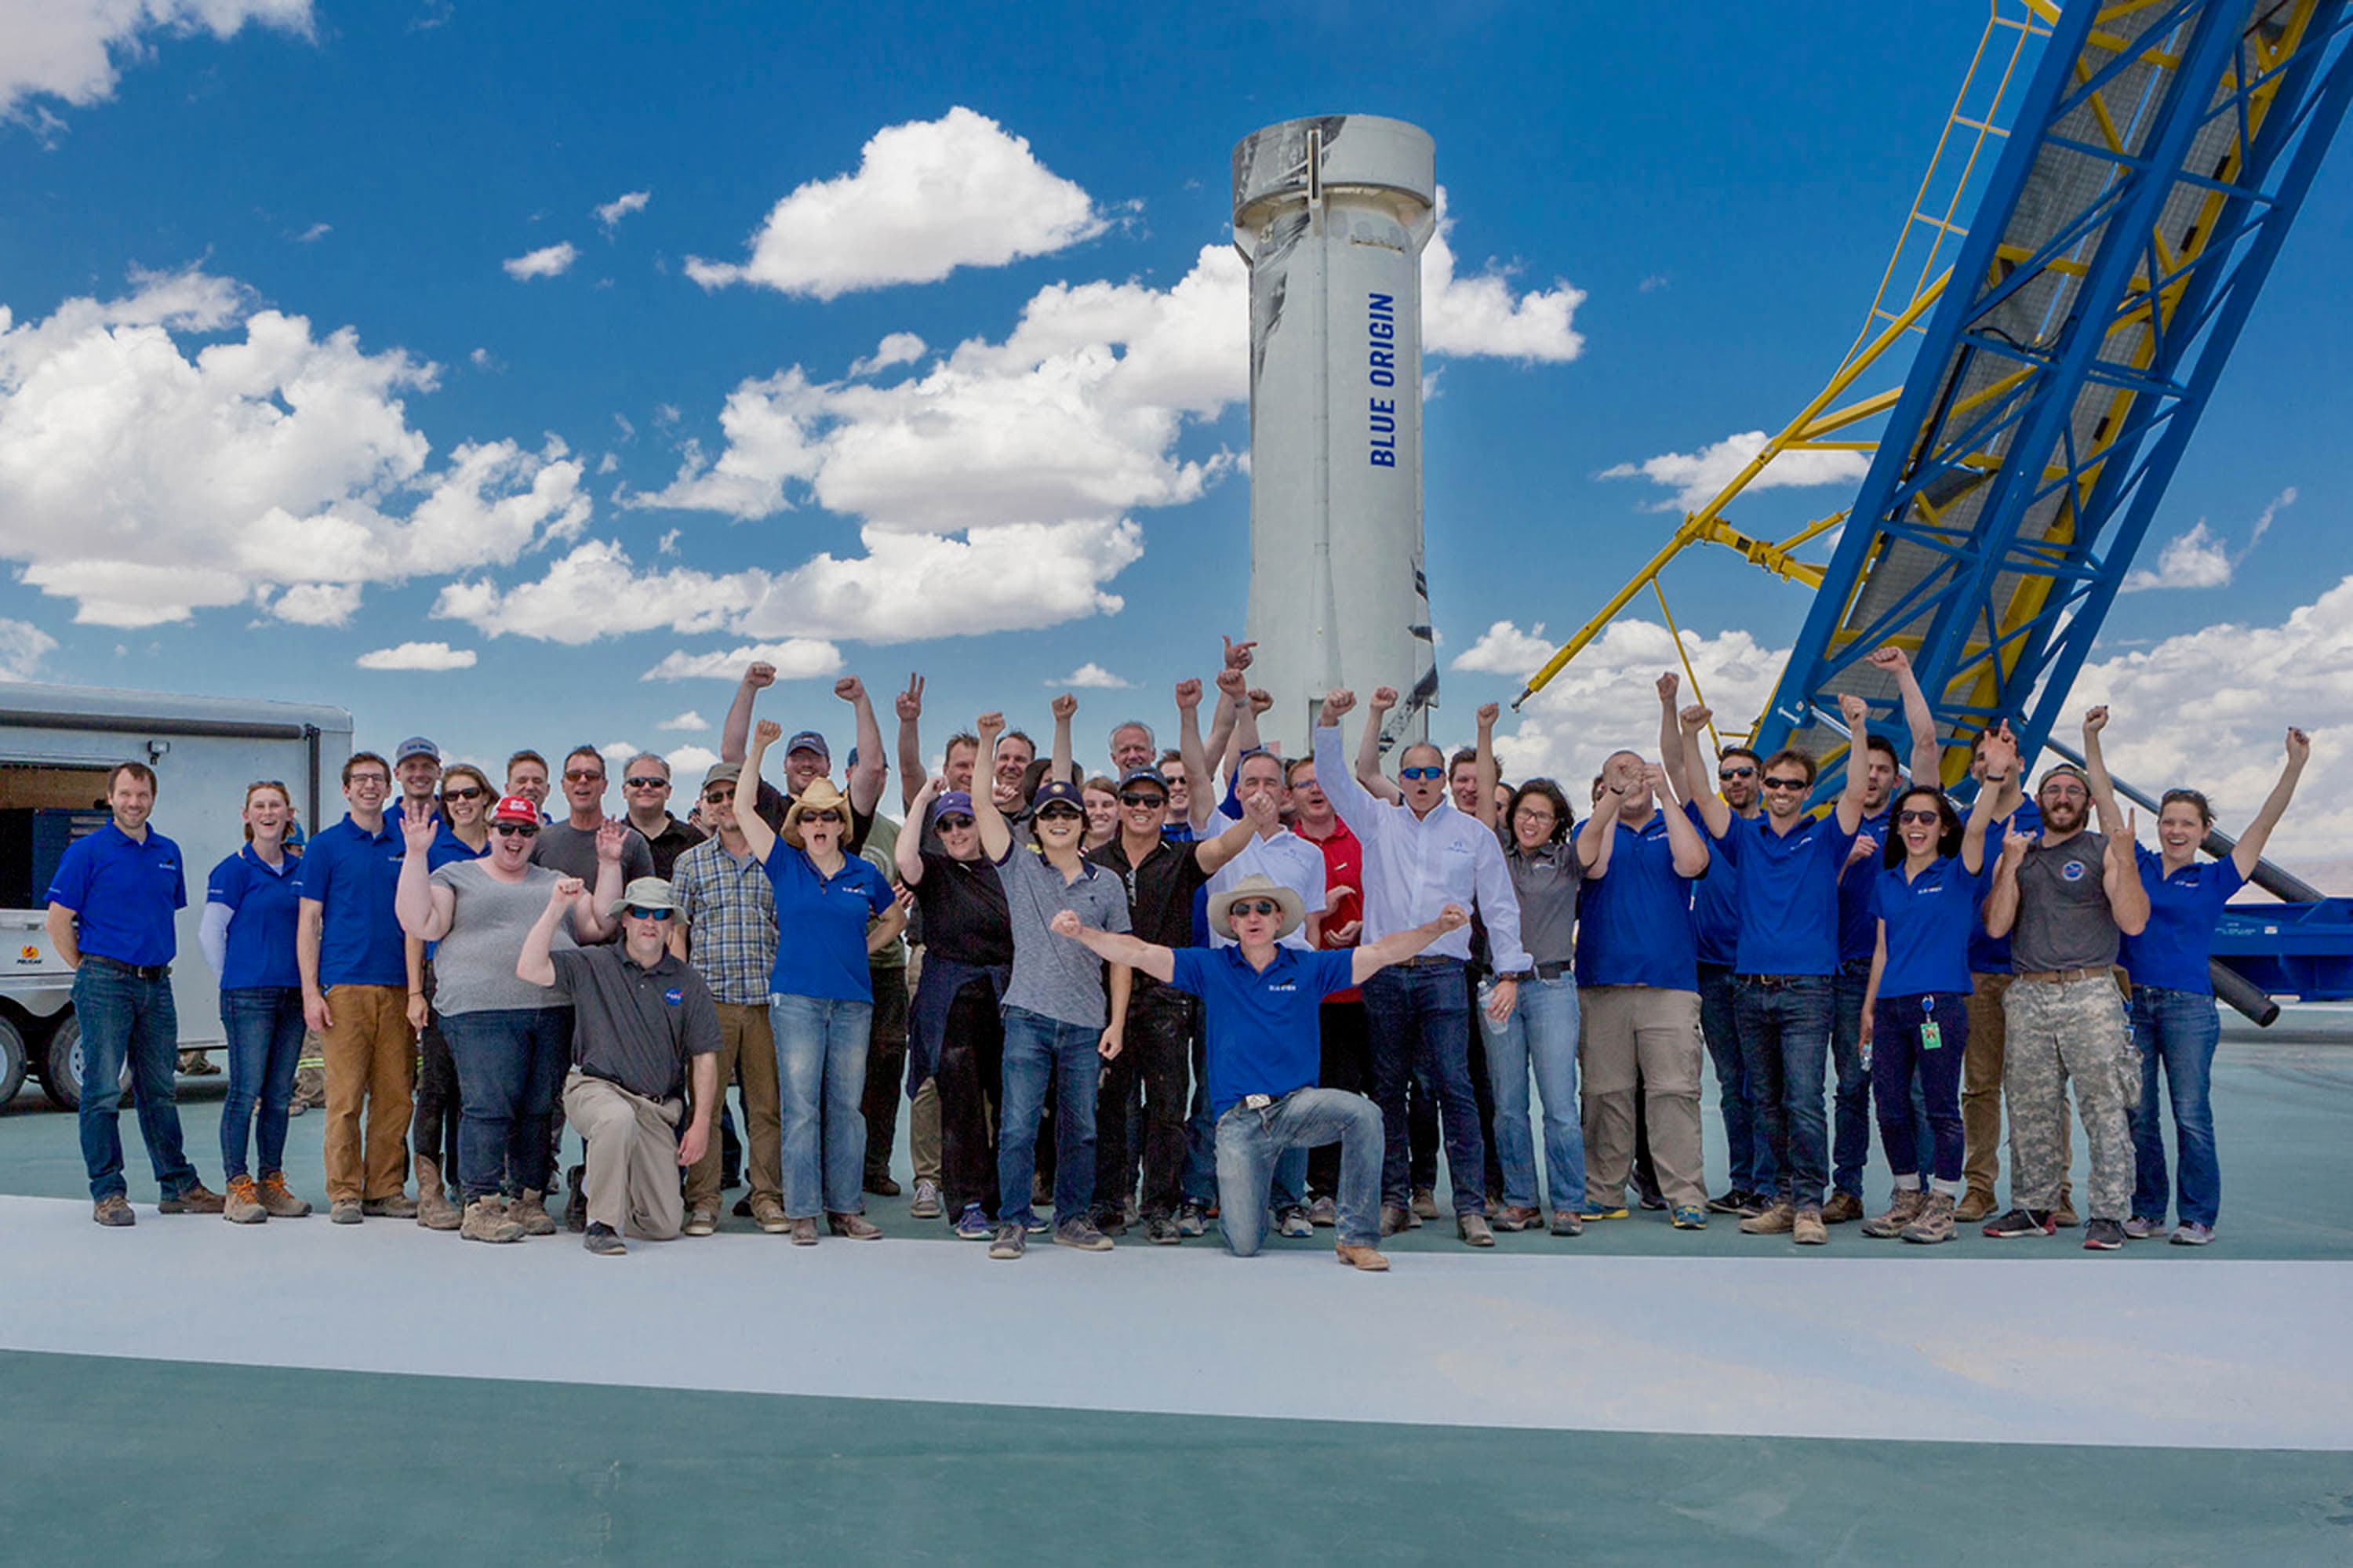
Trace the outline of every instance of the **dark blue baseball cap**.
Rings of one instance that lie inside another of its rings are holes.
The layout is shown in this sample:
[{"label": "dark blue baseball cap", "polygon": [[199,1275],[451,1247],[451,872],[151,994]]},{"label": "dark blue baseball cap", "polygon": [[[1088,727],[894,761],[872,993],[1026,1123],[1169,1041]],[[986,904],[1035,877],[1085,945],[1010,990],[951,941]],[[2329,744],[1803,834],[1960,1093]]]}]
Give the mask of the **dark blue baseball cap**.
[{"label": "dark blue baseball cap", "polygon": [[1042,814],[1048,806],[1058,802],[1068,806],[1084,817],[1084,800],[1081,788],[1066,779],[1051,779],[1041,784],[1030,800],[1030,811],[1033,816]]}]

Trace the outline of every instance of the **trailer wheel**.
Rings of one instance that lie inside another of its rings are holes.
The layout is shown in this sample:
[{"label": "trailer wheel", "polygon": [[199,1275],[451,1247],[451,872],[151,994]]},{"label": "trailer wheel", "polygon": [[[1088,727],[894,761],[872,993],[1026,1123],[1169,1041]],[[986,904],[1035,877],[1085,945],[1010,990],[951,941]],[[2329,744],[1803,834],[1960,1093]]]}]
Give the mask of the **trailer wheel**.
[{"label": "trailer wheel", "polygon": [[[78,1019],[69,1012],[53,1028],[47,1042],[42,1079],[44,1090],[54,1105],[64,1110],[78,1110],[80,1101],[84,1063]],[[132,1102],[132,1077],[127,1060],[121,1074],[121,1107],[128,1109]]]},{"label": "trailer wheel", "polygon": [[22,1032],[13,1020],[0,1015],[0,1107],[4,1107],[13,1101],[19,1090],[26,1075],[28,1061],[26,1044]]}]

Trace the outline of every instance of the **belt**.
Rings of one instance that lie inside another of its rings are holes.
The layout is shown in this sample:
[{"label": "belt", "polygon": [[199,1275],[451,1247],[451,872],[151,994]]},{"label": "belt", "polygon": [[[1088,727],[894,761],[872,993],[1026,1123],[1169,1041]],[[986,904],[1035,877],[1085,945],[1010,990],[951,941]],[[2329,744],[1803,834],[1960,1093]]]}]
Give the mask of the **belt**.
[{"label": "belt", "polygon": [[95,964],[130,975],[143,981],[161,980],[169,977],[171,966],[167,963],[159,965],[136,965],[102,955],[86,953],[81,956],[83,962]]},{"label": "belt", "polygon": [[2045,983],[2073,983],[2097,979],[2113,980],[2113,970],[2105,966],[2097,968],[2083,968],[2040,971],[2020,971],[2015,977],[2017,980]]},{"label": "belt", "polygon": [[1424,968],[1462,968],[1467,960],[1449,956],[1425,954],[1404,959],[1387,967],[1392,969]]},{"label": "belt", "polygon": [[1737,980],[1768,989],[1784,989],[1801,982],[1826,982],[1830,977],[1819,975],[1784,974],[1744,974],[1735,976]]},{"label": "belt", "polygon": [[1573,961],[1540,962],[1534,965],[1534,971],[1538,979],[1547,981],[1556,980],[1573,969]]}]

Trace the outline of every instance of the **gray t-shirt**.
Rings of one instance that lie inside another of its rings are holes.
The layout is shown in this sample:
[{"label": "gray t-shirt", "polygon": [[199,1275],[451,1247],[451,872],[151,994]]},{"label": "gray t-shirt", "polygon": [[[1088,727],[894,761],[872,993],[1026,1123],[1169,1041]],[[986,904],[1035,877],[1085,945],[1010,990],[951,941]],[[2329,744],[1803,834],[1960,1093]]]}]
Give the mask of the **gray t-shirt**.
[{"label": "gray t-shirt", "polygon": [[1518,898],[1521,944],[1535,963],[1571,964],[1574,959],[1574,927],[1583,874],[1573,840],[1544,846],[1533,857],[1525,853],[1514,842],[1505,846],[1504,859]]},{"label": "gray t-shirt", "polygon": [[[560,994],[520,980],[514,971],[528,933],[546,907],[557,872],[527,865],[522,882],[503,883],[490,873],[485,859],[451,862],[431,874],[432,884],[451,890],[455,900],[450,932],[438,945],[434,958],[434,1008],[445,1016],[498,1010],[569,1007],[570,1001]],[[558,951],[575,948],[569,914],[556,927],[552,947]]]},{"label": "gray t-shirt", "polygon": [[1011,978],[1001,1001],[1079,1027],[1104,1028],[1108,1013],[1102,960],[1081,943],[1050,931],[1049,922],[1063,908],[1073,910],[1087,926],[1124,934],[1131,929],[1125,886],[1116,873],[1084,861],[1078,880],[1070,882],[1028,844],[1018,842],[997,869],[1006,896],[1015,949]]},{"label": "gray t-shirt", "polygon": [[[543,826],[533,845],[532,863],[579,879],[593,891],[598,874],[595,830],[579,830],[565,821]],[[652,850],[644,836],[633,827],[625,830],[621,866],[624,886],[628,881],[655,875]],[[617,927],[607,941],[618,939]]]},{"label": "gray t-shirt", "polygon": [[2120,937],[2104,885],[2105,839],[2098,833],[2084,831],[2052,849],[2039,842],[2028,851],[2018,871],[2019,904],[2010,943],[2013,969],[2020,973],[2111,967],[2118,956]]},{"label": "gray t-shirt", "polygon": [[659,1101],[681,1098],[685,1086],[685,1066],[689,1056],[716,1053],[722,1044],[712,997],[701,977],[665,949],[649,969],[629,960],[623,946],[608,946],[554,954],[556,995],[568,995],[575,1003],[572,1064],[589,1075],[607,1079],[640,1097]]}]

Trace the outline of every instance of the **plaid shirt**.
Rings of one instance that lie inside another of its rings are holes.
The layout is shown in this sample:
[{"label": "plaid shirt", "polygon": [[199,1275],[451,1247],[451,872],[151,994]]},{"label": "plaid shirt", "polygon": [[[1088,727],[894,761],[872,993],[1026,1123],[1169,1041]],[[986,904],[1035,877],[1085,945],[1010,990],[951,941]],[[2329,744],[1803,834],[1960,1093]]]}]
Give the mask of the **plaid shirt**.
[{"label": "plaid shirt", "polygon": [[689,925],[691,964],[720,1003],[741,1005],[766,1004],[778,941],[778,929],[773,887],[764,866],[756,861],[737,862],[714,837],[682,853],[671,868],[672,893]]}]

